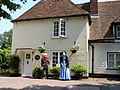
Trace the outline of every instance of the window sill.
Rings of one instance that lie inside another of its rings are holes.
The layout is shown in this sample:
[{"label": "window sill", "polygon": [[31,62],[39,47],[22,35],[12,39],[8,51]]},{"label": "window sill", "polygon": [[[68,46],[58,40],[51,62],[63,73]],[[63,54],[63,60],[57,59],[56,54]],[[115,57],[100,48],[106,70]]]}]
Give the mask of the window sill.
[{"label": "window sill", "polygon": [[118,70],[120,69],[114,68],[108,68],[105,70]]},{"label": "window sill", "polygon": [[115,42],[120,42],[120,39],[116,39]]},{"label": "window sill", "polygon": [[64,36],[66,37],[52,37],[50,38],[57,39],[66,39],[68,37]]}]

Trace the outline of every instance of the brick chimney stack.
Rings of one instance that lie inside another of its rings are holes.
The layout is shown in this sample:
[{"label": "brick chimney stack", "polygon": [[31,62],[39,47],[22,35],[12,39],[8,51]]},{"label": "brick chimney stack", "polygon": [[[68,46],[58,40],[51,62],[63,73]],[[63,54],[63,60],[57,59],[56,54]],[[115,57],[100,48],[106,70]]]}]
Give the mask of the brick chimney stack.
[{"label": "brick chimney stack", "polygon": [[90,14],[93,15],[98,15],[98,4],[97,0],[90,0]]}]

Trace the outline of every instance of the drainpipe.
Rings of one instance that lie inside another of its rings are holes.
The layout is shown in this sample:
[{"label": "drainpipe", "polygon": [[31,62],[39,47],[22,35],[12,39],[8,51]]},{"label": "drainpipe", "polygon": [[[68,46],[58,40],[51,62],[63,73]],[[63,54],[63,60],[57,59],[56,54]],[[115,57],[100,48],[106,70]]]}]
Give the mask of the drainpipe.
[{"label": "drainpipe", "polygon": [[88,44],[92,47],[92,74],[94,74],[94,47],[95,46],[91,45],[91,43]]}]

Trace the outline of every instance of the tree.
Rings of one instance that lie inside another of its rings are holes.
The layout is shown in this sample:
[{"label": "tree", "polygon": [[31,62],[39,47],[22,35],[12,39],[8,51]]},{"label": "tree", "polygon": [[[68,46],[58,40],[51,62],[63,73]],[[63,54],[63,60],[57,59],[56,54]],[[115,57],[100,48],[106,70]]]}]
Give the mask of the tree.
[{"label": "tree", "polygon": [[[8,10],[12,12],[16,11],[16,10],[21,8],[20,4],[15,3],[14,0],[0,0],[0,18],[9,19],[11,19],[11,16],[9,12],[8,13],[6,9],[3,9],[3,6],[6,6]],[[22,4],[24,4],[28,1],[26,0],[19,0],[24,3]],[[32,0],[35,1],[37,0]]]},{"label": "tree", "polygon": [[0,34],[0,48],[2,49],[9,48],[10,47],[11,49],[12,41],[12,32],[13,30],[12,29],[7,32],[2,33],[4,34]]},{"label": "tree", "polygon": [[6,56],[7,54],[6,50],[0,50],[0,70],[4,70],[4,71],[9,68],[7,58]]}]

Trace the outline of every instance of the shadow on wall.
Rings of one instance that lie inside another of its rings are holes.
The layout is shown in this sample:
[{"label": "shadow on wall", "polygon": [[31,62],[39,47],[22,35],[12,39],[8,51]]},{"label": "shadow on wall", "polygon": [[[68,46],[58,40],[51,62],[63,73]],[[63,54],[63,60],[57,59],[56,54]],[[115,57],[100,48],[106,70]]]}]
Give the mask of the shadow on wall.
[{"label": "shadow on wall", "polygon": [[[17,89],[17,90],[120,90],[120,84],[107,84],[101,83],[98,85],[84,84],[75,85],[63,87],[55,86],[53,87],[45,85],[47,86],[44,86],[34,85],[26,87],[21,89]],[[16,89],[8,88],[0,88],[0,90],[16,90]]]}]

